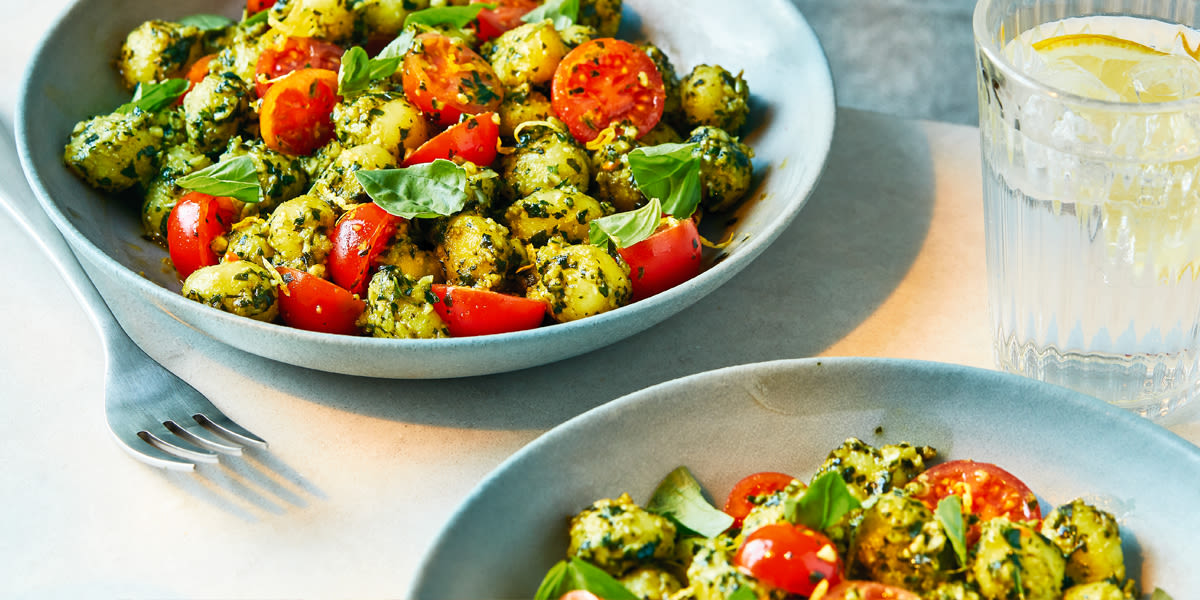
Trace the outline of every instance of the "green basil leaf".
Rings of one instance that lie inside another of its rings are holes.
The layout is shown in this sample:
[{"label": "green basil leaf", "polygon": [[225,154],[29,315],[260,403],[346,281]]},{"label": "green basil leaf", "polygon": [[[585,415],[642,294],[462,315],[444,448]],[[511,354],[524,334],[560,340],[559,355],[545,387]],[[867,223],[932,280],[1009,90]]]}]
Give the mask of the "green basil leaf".
[{"label": "green basil leaf", "polygon": [[740,586],[733,593],[728,596],[728,600],[758,600],[758,595],[753,590],[752,588],[747,585]]},{"label": "green basil leaf", "polygon": [[256,25],[260,23],[268,22],[270,9],[269,8],[260,11],[252,15],[245,17],[242,22],[242,26],[249,26]]},{"label": "green basil leaf", "polygon": [[937,506],[935,514],[950,541],[961,566],[967,566],[967,551],[961,498],[952,494],[941,499]]},{"label": "green basil leaf", "polygon": [[666,476],[656,489],[646,507],[650,511],[667,517],[674,521],[678,526],[707,538],[712,538],[728,529],[734,522],[733,517],[713,507],[704,496],[701,486],[686,467],[680,466]]},{"label": "green basil leaf", "polygon": [[566,560],[562,560],[557,563],[547,572],[539,586],[533,600],[557,600],[564,592],[559,593],[563,585],[568,564]]},{"label": "green basil leaf", "polygon": [[626,248],[647,238],[655,232],[661,220],[662,208],[657,198],[651,197],[650,201],[641,208],[595,219],[589,222],[589,240],[591,244],[606,248],[610,242],[621,248]]},{"label": "green basil leaf", "polygon": [[157,112],[171,105],[188,90],[190,83],[187,79],[176,78],[157,83],[143,84],[138,85],[130,102],[117,107],[116,112],[129,113],[136,109],[145,112]]},{"label": "green basil leaf", "polygon": [[812,482],[799,499],[785,501],[785,515],[788,520],[818,530],[823,530],[841,520],[844,515],[852,510],[861,506],[860,502],[853,497],[841,476],[834,472],[826,472]]},{"label": "green basil leaf", "polygon": [[230,19],[221,15],[207,14],[188,15],[179,20],[179,23],[196,27],[202,30],[208,31],[221,29],[229,26],[235,23]]},{"label": "green basil leaf", "polygon": [[640,191],[648,198],[658,198],[662,203],[664,212],[680,219],[690,218],[699,204],[701,195],[700,174],[700,158],[692,155],[697,143],[681,144],[668,143],[650,147],[637,148],[629,153],[628,158],[633,177]]},{"label": "green basil leaf", "polygon": [[1166,592],[1161,589],[1156,587],[1149,600],[1173,600],[1171,596]]},{"label": "green basil leaf", "polygon": [[525,14],[522,18],[525,23],[535,23],[550,19],[557,30],[563,30],[578,21],[579,7],[579,0],[546,0],[545,3]]},{"label": "green basil leaf", "polygon": [[357,171],[355,175],[369,196],[380,206],[390,213],[407,219],[420,218],[432,218],[451,215],[460,211],[470,199],[465,189],[467,176],[465,169],[448,160],[438,159],[430,163],[415,165],[407,168]]},{"label": "green basil leaf", "polygon": [[257,203],[261,201],[261,189],[255,164],[251,156],[238,156],[196,171],[176,180],[176,186],[214,196],[232,197],[245,203]]},{"label": "green basil leaf", "polygon": [[622,584],[606,572],[599,568],[575,557],[554,564],[540,585],[533,600],[556,600],[571,590],[583,590],[588,591],[605,600],[639,600],[636,596]]},{"label": "green basil leaf", "polygon": [[341,59],[338,76],[338,95],[345,96],[368,89],[373,81],[388,77],[394,74],[402,61],[402,57],[378,58],[372,60],[360,46],[353,46],[344,53]]},{"label": "green basil leaf", "polygon": [[419,28],[425,29],[443,26],[449,26],[460,29],[477,19],[478,15],[482,10],[495,8],[496,4],[480,3],[463,6],[453,6],[435,7],[409,13],[405,19],[401,33],[384,47],[377,55],[376,59],[403,57],[408,51],[416,34],[415,30]]}]

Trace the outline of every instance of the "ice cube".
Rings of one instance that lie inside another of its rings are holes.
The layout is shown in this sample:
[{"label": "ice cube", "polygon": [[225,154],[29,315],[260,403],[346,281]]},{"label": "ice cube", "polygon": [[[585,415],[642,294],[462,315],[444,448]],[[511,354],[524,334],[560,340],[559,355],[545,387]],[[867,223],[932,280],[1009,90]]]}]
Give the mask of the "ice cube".
[{"label": "ice cube", "polygon": [[1200,94],[1200,63],[1186,55],[1165,55],[1146,59],[1132,66],[1128,72],[1132,87],[1140,102],[1161,102],[1193,97]]}]

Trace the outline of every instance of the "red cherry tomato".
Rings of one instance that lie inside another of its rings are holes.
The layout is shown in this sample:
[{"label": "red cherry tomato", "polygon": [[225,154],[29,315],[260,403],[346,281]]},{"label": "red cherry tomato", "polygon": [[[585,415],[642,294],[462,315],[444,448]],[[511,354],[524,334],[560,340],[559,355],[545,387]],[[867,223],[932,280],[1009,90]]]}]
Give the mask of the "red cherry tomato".
[{"label": "red cherry tomato", "polygon": [[589,142],[614,122],[628,121],[637,127],[639,137],[654,127],[662,117],[666,95],[662,78],[651,58],[631,43],[609,38],[600,38],[581,44],[566,55],[557,67],[552,80],[552,107],[557,116],[567,124],[574,137],[581,142]]},{"label": "red cherry tomato", "polygon": [[175,102],[176,105],[181,105],[184,98],[191,89],[208,75],[210,63],[216,56],[216,54],[209,54],[201,57],[194,62],[189,68],[185,76],[189,83],[188,88]]},{"label": "red cherry tomato", "polygon": [[667,223],[647,239],[625,248],[617,249],[620,255],[630,267],[634,302],[649,297],[678,285],[698,275],[700,271],[702,252],[699,234],[693,219],[678,220],[669,218]]},{"label": "red cherry tomato", "polygon": [[[1027,485],[1014,475],[993,464],[968,460],[955,460],[935,465],[919,475],[914,481],[925,483],[914,496],[934,511],[942,499],[952,494],[960,497],[965,515],[977,515],[981,521],[1003,516],[1013,521],[1038,521],[1042,516],[1036,497]],[[980,528],[977,523],[968,527],[967,542],[972,545],[978,538]]]},{"label": "red cherry tomato", "polygon": [[489,112],[474,116],[452,126],[424,143],[403,161],[402,167],[431,162],[437,159],[453,160],[457,157],[480,166],[490,165],[496,159],[499,136],[498,118],[495,113]]},{"label": "red cherry tomato", "polygon": [[772,472],[760,472],[749,475],[738,482],[731,491],[725,504],[723,511],[735,519],[733,527],[740,528],[744,519],[757,504],[752,500],[757,497],[769,495],[785,488],[793,481],[793,477],[784,473]]},{"label": "red cherry tomato", "polygon": [[217,197],[193,191],[185,194],[179,199],[168,216],[168,230],[167,235],[169,255],[181,280],[185,279],[193,272],[202,267],[218,264],[220,256],[212,249],[213,240],[229,231],[236,211],[232,199],[225,197]]},{"label": "red cherry tomato", "polygon": [[827,594],[823,596],[824,600],[845,600],[850,597],[859,600],[921,600],[918,595],[910,591],[876,582],[852,580],[854,581],[844,581],[830,589]]},{"label": "red cherry tomato", "polygon": [[247,0],[246,11],[248,16],[253,15],[264,10],[271,8],[274,4],[274,0]]},{"label": "red cherry tomato", "polygon": [[281,318],[285,324],[300,329],[334,334],[357,335],[358,329],[355,323],[365,308],[365,303],[350,292],[329,281],[303,271],[286,267],[276,267],[282,277],[285,287],[278,296],[278,304]]},{"label": "red cherry tomato", "polygon": [[405,56],[402,71],[402,81],[407,99],[442,126],[447,126],[457,122],[462,114],[477,114],[497,110],[503,97],[503,88],[488,62],[464,44],[437,33],[428,32],[416,36],[412,47]]},{"label": "red cherry tomato", "polygon": [[259,98],[264,97],[267,91],[276,80],[296,70],[310,68],[326,69],[336,73],[340,67],[340,61],[344,51],[340,46],[317,39],[300,37],[285,37],[277,44],[264,49],[256,62],[255,85]]},{"label": "red cherry tomato", "polygon": [[536,328],[543,322],[547,306],[541,301],[481,289],[440,284],[434,284],[431,291],[440,300],[434,304],[434,308],[445,323],[451,335],[455,337],[464,337],[504,333]]},{"label": "red cherry tomato", "polygon": [[559,600],[603,600],[591,592],[584,590],[573,590],[568,592],[559,598]]},{"label": "red cherry tomato", "polygon": [[486,41],[494,38],[507,31],[523,25],[522,16],[541,5],[540,0],[471,0],[471,4],[485,3],[494,4],[494,8],[481,10],[478,16],[478,27],[477,36],[480,41]]},{"label": "red cherry tomato", "polygon": [[735,553],[734,562],[740,569],[761,581],[790,593],[808,597],[822,580],[831,588],[841,581],[842,565],[835,547],[824,534],[801,525],[786,523],[773,523],[755,530],[749,534]]},{"label": "red cherry tomato", "polygon": [[323,69],[300,69],[289,74],[271,86],[263,100],[260,110],[260,133],[266,146],[276,151],[291,155],[308,155],[333,138],[334,130],[331,115],[333,107],[341,99],[337,94],[337,72]]},{"label": "red cherry tomato", "polygon": [[376,265],[376,260],[380,252],[384,250],[397,228],[404,220],[400,217],[390,214],[372,201],[355,206],[339,218],[331,236],[332,248],[328,257],[327,266],[330,278],[334,283],[356,294],[362,295],[366,293],[372,270]]}]

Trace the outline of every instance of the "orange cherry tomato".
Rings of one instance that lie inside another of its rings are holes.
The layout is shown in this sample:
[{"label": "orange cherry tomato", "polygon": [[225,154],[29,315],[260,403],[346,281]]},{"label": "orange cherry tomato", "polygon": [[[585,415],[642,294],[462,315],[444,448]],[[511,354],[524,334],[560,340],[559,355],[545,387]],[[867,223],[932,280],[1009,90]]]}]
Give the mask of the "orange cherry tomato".
[{"label": "orange cherry tomato", "polygon": [[847,580],[833,587],[822,597],[826,600],[845,600],[850,597],[859,600],[921,600],[917,594],[903,589],[871,581]]},{"label": "orange cherry tomato", "polygon": [[334,131],[331,115],[333,107],[341,99],[337,94],[337,72],[323,69],[300,69],[285,76],[270,87],[263,99],[260,111],[260,133],[267,148],[290,155],[308,155],[332,139]]},{"label": "orange cherry tomato", "polygon": [[404,219],[389,213],[373,202],[366,202],[350,209],[339,218],[330,238],[333,246],[328,257],[327,266],[330,278],[336,284],[356,294],[364,295],[368,287],[372,270],[376,265],[377,257],[387,246],[391,238]]},{"label": "orange cherry tomato", "polygon": [[470,117],[463,121],[452,126],[424,143],[403,161],[402,167],[432,162],[437,159],[455,160],[457,158],[482,166],[490,165],[496,159],[499,136],[498,118],[496,113],[489,112]]},{"label": "orange cherry tomato", "polygon": [[296,70],[308,68],[326,69],[336,73],[340,67],[340,61],[344,51],[340,46],[317,39],[300,37],[285,37],[276,45],[267,48],[262,51],[256,63],[255,82],[256,90],[259,97],[264,97],[267,91],[276,80]]},{"label": "orange cherry tomato", "polygon": [[671,219],[648,238],[628,247],[617,249],[620,255],[630,267],[633,296],[634,301],[649,297],[676,286],[698,275],[701,268],[702,248],[697,227],[692,219],[675,220]]},{"label": "orange cherry tomato", "polygon": [[786,488],[794,480],[792,476],[777,472],[760,472],[749,475],[738,482],[731,491],[722,511],[734,518],[733,528],[741,528],[744,519],[758,504],[755,500],[759,497],[766,496]]},{"label": "orange cherry tomato", "polygon": [[535,328],[542,324],[546,311],[546,305],[541,301],[482,289],[438,284],[433,284],[432,291],[439,301],[433,306],[445,323],[451,335],[455,337],[464,337],[504,333]]},{"label": "orange cherry tomato", "polygon": [[208,75],[211,61],[216,57],[216,54],[209,54],[198,58],[188,69],[185,76],[189,83],[188,88],[175,102],[176,106],[181,105],[185,96],[205,77]]},{"label": "orange cherry tomato", "polygon": [[637,128],[639,137],[654,127],[662,117],[666,95],[661,75],[651,58],[631,43],[610,38],[600,38],[581,44],[566,55],[557,67],[552,80],[551,93],[552,108],[558,117],[565,122],[575,138],[581,142],[589,142],[613,123],[628,121]]},{"label": "orange cherry tomato", "polygon": [[412,47],[405,56],[402,71],[402,83],[408,100],[444,127],[457,122],[462,114],[478,114],[496,110],[503,98],[503,87],[488,62],[464,44],[439,33],[429,32],[416,36]]},{"label": "orange cherry tomato", "polygon": [[471,4],[486,3],[494,5],[494,8],[481,10],[478,16],[477,37],[482,41],[490,40],[509,30],[513,29],[524,24],[522,17],[542,3],[538,0],[471,0]]},{"label": "orange cherry tomato", "polygon": [[356,321],[365,309],[365,303],[355,295],[333,283],[303,271],[286,267],[275,267],[282,277],[285,287],[278,296],[278,304],[281,318],[285,324],[296,328],[319,332],[348,335],[358,335]]},{"label": "orange cherry tomato", "polygon": [[236,213],[232,198],[214,196],[192,191],[182,195],[168,216],[167,238],[169,255],[181,281],[185,279],[196,270],[202,267],[219,263],[219,256],[212,248],[214,240],[228,232]]},{"label": "orange cherry tomato", "polygon": [[253,15],[264,10],[271,8],[274,4],[274,0],[247,0],[246,8],[247,16]]}]

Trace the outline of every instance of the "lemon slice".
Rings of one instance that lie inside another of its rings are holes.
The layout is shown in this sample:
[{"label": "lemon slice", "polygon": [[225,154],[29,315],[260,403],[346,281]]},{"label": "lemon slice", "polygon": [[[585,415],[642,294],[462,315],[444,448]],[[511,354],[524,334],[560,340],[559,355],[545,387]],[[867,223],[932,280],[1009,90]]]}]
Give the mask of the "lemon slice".
[{"label": "lemon slice", "polygon": [[1045,82],[1070,92],[1097,99],[1128,102],[1162,102],[1193,96],[1200,92],[1200,63],[1188,55],[1173,55],[1124,38],[1107,35],[1084,33],[1057,36],[1045,39],[1033,44],[1033,48],[1046,62],[1048,71],[1043,74]]}]

